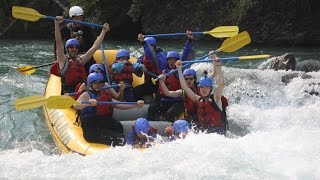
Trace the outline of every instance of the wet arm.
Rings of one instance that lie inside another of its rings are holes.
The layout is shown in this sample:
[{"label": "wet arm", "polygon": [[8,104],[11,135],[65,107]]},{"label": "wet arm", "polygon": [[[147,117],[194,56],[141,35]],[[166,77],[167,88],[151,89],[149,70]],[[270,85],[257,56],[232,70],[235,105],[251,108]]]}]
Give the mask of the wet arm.
[{"label": "wet arm", "polygon": [[109,24],[105,23],[103,26],[102,30],[100,34],[95,41],[93,45],[86,53],[81,56],[81,58],[83,62],[83,64],[84,64],[90,60],[97,49],[99,49],[101,44],[102,43],[106,33],[110,30]]},{"label": "wet arm", "polygon": [[178,71],[179,80],[181,87],[185,92],[189,98],[190,98],[195,102],[197,102],[199,99],[201,97],[196,94],[188,87],[186,82],[182,73],[182,64],[180,60],[176,62],[176,66]]},{"label": "wet arm", "polygon": [[57,60],[59,63],[60,70],[64,65],[65,59],[66,58],[64,52],[64,47],[61,35],[60,26],[60,25],[63,21],[63,17],[59,16],[57,16],[54,22],[55,28],[55,34],[56,48]]}]

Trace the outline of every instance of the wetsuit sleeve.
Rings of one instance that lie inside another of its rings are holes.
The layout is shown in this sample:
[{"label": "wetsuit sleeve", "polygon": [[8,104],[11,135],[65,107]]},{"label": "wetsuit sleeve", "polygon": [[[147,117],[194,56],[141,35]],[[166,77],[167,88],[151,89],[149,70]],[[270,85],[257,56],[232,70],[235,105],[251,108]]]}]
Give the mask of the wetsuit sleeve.
[{"label": "wetsuit sleeve", "polygon": [[125,65],[125,63],[121,62],[116,63],[112,64],[112,69],[113,73],[118,74],[120,74],[122,71]]},{"label": "wetsuit sleeve", "polygon": [[154,62],[155,61],[153,55],[152,51],[154,50],[151,50],[151,46],[144,41],[143,40],[142,45],[145,53],[145,57],[146,56],[148,60],[152,60]]},{"label": "wetsuit sleeve", "polygon": [[162,51],[157,52],[159,71],[160,72],[161,72],[165,69],[166,69],[167,64],[166,55],[167,57],[166,53],[167,52],[165,52],[161,50]]},{"label": "wetsuit sleeve", "polygon": [[194,43],[192,39],[188,39],[185,44],[185,46],[184,46],[182,55],[181,59],[182,61],[193,60],[195,57],[195,52]]}]

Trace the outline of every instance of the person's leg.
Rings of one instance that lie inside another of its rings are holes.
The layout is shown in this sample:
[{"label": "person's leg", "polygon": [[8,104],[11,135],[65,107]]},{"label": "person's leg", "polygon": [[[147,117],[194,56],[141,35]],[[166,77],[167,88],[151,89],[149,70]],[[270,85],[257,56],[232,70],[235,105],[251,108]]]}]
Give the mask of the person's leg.
[{"label": "person's leg", "polygon": [[134,88],[133,89],[134,96],[135,96],[137,100],[143,100],[144,95],[153,96],[153,94],[157,92],[157,85],[152,84],[152,82],[150,81],[146,82],[145,83]]},{"label": "person's leg", "polygon": [[170,122],[174,122],[183,112],[184,114],[184,104],[182,102],[176,103],[178,102],[171,103],[171,106],[169,107],[165,116],[165,120]]}]

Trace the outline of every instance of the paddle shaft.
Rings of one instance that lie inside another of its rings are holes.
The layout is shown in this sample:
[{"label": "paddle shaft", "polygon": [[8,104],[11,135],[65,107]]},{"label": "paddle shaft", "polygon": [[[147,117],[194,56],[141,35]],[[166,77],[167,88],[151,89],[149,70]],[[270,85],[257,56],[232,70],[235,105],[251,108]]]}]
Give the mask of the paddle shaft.
[{"label": "paddle shaft", "polygon": [[[107,86],[100,88],[103,89],[109,89],[119,87],[119,85],[109,85],[111,86]],[[76,92],[72,92],[74,93],[69,93],[69,96],[74,96],[78,93]]]},{"label": "paddle shaft", "polygon": [[50,63],[49,63],[37,66],[34,66],[30,68],[21,70],[21,72],[30,71],[28,70],[36,69],[42,67],[44,67],[49,66],[54,64],[56,62],[52,62]]},{"label": "paddle shaft", "polygon": [[[146,37],[163,37],[174,36],[185,35],[188,33],[169,33],[167,34],[162,34],[148,35],[143,35]],[[204,32],[192,32],[193,35],[200,35],[204,34]]]},{"label": "paddle shaft", "polygon": [[[96,103],[99,104],[137,104],[137,102],[112,102],[104,101],[100,101]],[[92,104],[89,102],[79,102],[82,104]]]},{"label": "paddle shaft", "polygon": [[110,80],[108,71],[108,67],[105,55],[103,46],[101,43],[100,48],[102,53],[102,57],[104,61],[103,65],[104,63],[105,72],[107,80],[107,81],[110,85]]},{"label": "paddle shaft", "polygon": [[[164,75],[166,77],[178,71],[179,70],[176,69],[172,70]],[[188,62],[191,62],[198,61],[199,59],[199,61],[209,56],[210,55],[205,55],[195,60],[191,61]],[[183,64],[182,68],[185,68],[191,65],[193,63],[188,63],[184,65]],[[158,77],[154,80],[157,81],[161,79]],[[186,62],[188,61],[184,61],[182,62]]]},{"label": "paddle shaft", "polygon": [[[103,25],[100,25],[92,23],[79,21],[68,19],[64,19],[65,22],[70,22],[84,25],[89,26],[100,28],[103,28]],[[56,18],[57,17],[49,16],[44,15],[44,16],[46,19],[55,20]]]},{"label": "paddle shaft", "polygon": [[[264,58],[268,58],[272,55],[264,54],[266,55],[255,55],[247,56],[233,57],[219,58],[219,61],[230,61],[247,60],[251,60]],[[209,59],[205,60],[200,60],[188,61],[184,61],[182,62],[183,64],[188,63],[194,63],[207,62],[211,62],[214,60],[212,59]]]}]

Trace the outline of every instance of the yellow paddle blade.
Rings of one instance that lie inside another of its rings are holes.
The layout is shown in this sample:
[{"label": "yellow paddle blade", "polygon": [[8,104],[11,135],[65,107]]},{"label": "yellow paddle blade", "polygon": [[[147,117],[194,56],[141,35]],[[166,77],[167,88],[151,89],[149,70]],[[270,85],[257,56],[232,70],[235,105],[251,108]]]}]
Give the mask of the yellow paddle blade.
[{"label": "yellow paddle blade", "polygon": [[229,38],[224,41],[222,45],[217,51],[220,52],[220,51],[227,52],[233,52],[243,47],[251,42],[251,40],[250,36],[248,32],[244,31],[235,36]]},{"label": "yellow paddle blade", "polygon": [[35,9],[23,7],[15,6],[13,6],[12,9],[12,16],[18,19],[20,19],[30,21],[34,21],[32,22],[39,20],[41,18],[45,18],[45,16],[41,14],[37,11]]},{"label": "yellow paddle blade", "polygon": [[260,59],[267,58],[271,57],[271,55],[265,54],[263,55],[255,55],[245,56],[241,56],[240,55],[239,60],[251,60]]},{"label": "yellow paddle blade", "polygon": [[34,73],[36,70],[34,66],[26,65],[28,66],[21,66],[15,69],[18,71],[24,74],[29,74],[29,75]]},{"label": "yellow paddle blade", "polygon": [[202,33],[204,34],[208,34],[214,37],[219,38],[228,37],[232,37],[238,34],[239,30],[239,27],[237,26],[221,26],[216,28],[215,28],[209,31],[206,31]]},{"label": "yellow paddle blade", "polygon": [[30,96],[26,97],[17,99],[14,101],[14,105],[16,110],[23,110],[35,108],[39,107],[43,105],[47,99],[43,96]]},{"label": "yellow paddle blade", "polygon": [[70,96],[50,96],[48,99],[46,104],[47,108],[52,109],[64,109],[69,108],[73,105],[75,104],[79,104],[80,103],[75,100]]}]

